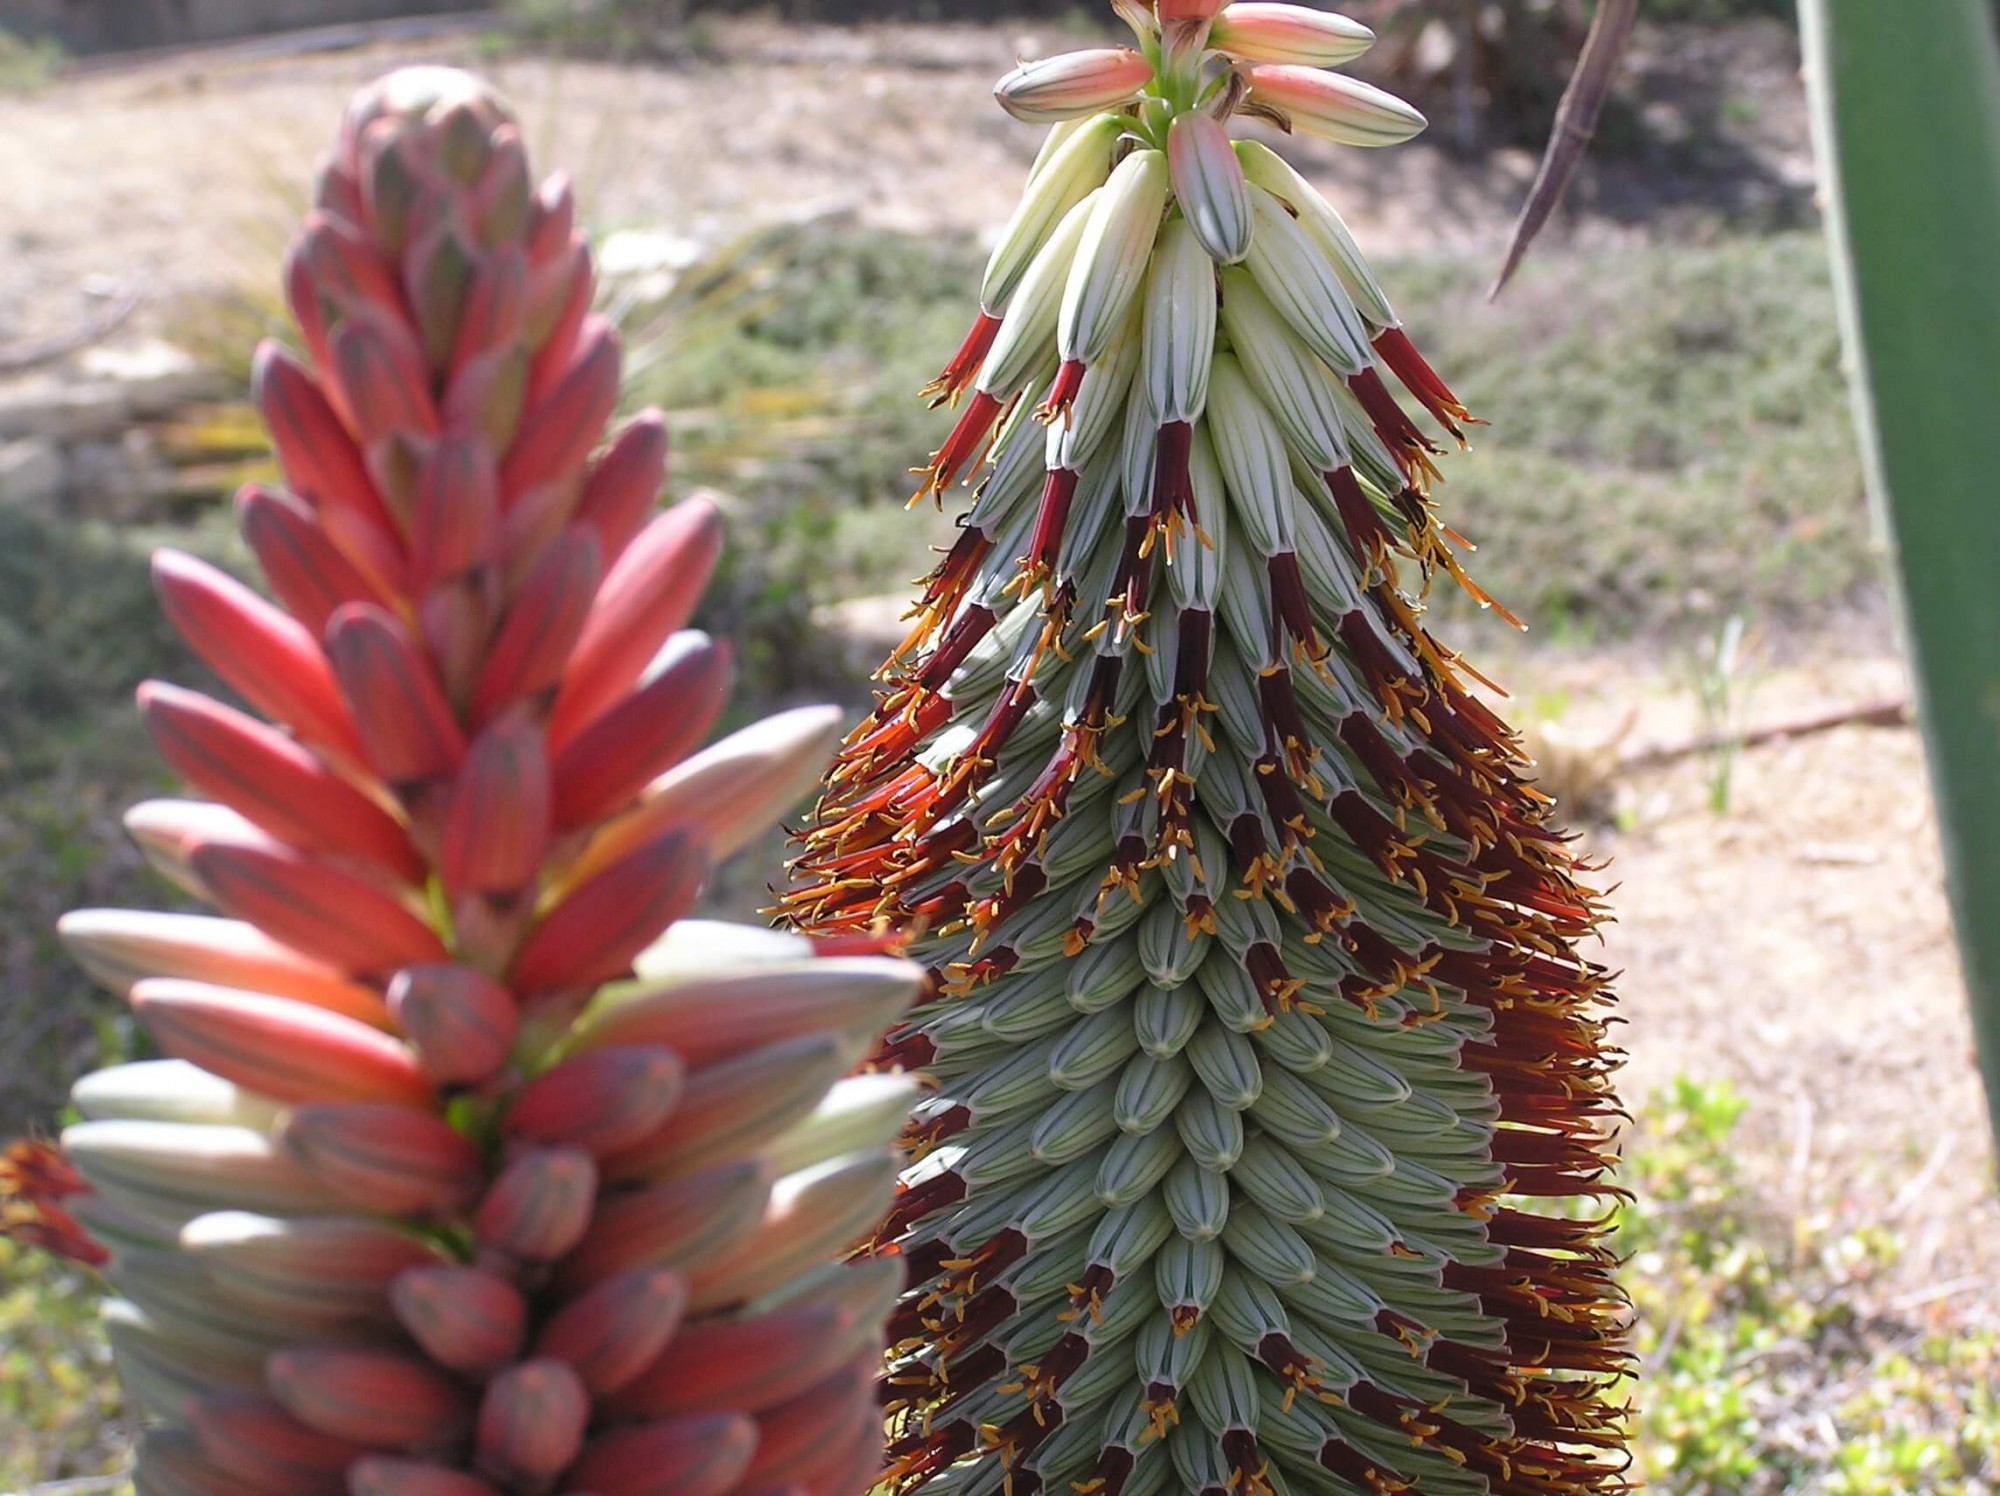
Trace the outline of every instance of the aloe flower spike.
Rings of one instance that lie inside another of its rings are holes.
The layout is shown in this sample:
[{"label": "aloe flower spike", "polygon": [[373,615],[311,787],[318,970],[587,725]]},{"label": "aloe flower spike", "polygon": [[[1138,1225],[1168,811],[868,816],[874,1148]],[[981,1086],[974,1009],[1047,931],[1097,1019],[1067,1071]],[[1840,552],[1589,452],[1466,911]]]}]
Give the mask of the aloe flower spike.
[{"label": "aloe flower spike", "polygon": [[134,836],[158,867],[226,917],[83,910],[61,926],[82,964],[129,1003],[165,1057],[82,1079],[63,1154],[24,1148],[0,1165],[6,1229],[107,1265],[109,1337],[128,1395],[146,1418],[133,1478],[145,1496],[302,1490],[368,1496],[704,1496],[781,1491],[854,1496],[881,1470],[883,1429],[870,1389],[900,1273],[887,1262],[841,1260],[890,1206],[895,1167],[888,1147],[913,1088],[894,1077],[842,1077],[918,991],[922,972],[870,937],[833,942],[687,920],[709,865],[763,830],[809,786],[835,732],[830,710],[797,710],[701,748],[729,690],[727,651],[686,626],[718,552],[718,514],[698,498],[653,516],[667,451],[655,414],[605,441],[620,382],[617,339],[594,314],[591,263],[561,179],[534,187],[515,121],[493,93],[466,74],[424,68],[392,74],[352,103],[286,272],[306,360],[267,346],[255,378],[285,487],[246,491],[238,510],[277,603],[189,557],[162,553],[154,571],[167,613],[248,710],[153,682],[140,706],[166,760],[206,801],[161,802],[134,812]]},{"label": "aloe flower spike", "polygon": [[1365,28],[1295,6],[1123,3],[1156,74],[1133,99],[1061,130],[1118,132],[1118,155],[1063,177],[1071,230],[1048,223],[1011,304],[988,305],[954,371],[977,394],[928,474],[927,495],[966,477],[976,492],[955,545],[928,579],[873,713],[848,736],[800,847],[787,907],[799,928],[830,938],[901,924],[929,973],[923,999],[875,1055],[879,1068],[920,1070],[931,1088],[903,1133],[908,1163],[871,1247],[906,1277],[882,1388],[891,1429],[889,1489],[901,1493],[1423,1493],[1554,1496],[1622,1490],[1624,1305],[1603,1233],[1615,1052],[1605,1043],[1605,973],[1578,952],[1601,918],[1513,736],[1420,621],[1423,592],[1441,572],[1472,588],[1431,499],[1439,447],[1389,390],[1389,374],[1455,439],[1471,417],[1413,344],[1334,209],[1266,147],[1227,138],[1241,112],[1361,144],[1385,144],[1422,124],[1407,106],[1311,66],[1360,51]]}]

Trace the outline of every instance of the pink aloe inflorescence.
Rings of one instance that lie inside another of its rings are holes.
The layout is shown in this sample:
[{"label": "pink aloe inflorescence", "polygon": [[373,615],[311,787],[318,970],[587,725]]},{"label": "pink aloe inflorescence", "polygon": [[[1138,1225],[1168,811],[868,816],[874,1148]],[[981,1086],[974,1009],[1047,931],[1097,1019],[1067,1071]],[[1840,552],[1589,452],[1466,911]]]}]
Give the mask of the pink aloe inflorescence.
[{"label": "pink aloe inflorescence", "polygon": [[795,711],[696,752],[728,692],[726,652],[685,626],[718,550],[717,514],[697,500],[652,516],[666,457],[661,421],[644,415],[600,450],[621,373],[565,184],[533,185],[517,127],[490,91],[461,73],[427,69],[395,73],[351,106],[286,276],[308,360],[265,347],[255,377],[285,482],[240,496],[241,529],[279,605],[185,554],[161,553],[155,570],[166,612],[219,677],[261,717],[164,683],[140,689],[146,718],[168,763],[206,799],[138,806],[129,826],[153,864],[225,917],[85,910],[62,927],[79,959],[130,1004],[167,1057],[86,1076],[63,1145],[75,1172],[29,1181],[110,1250],[110,1334],[127,1390],[148,1416],[135,1476],[144,1496],[446,1496],[571,1491],[610,1496],[859,1491],[879,1469],[881,1428],[872,1386],[898,1266],[838,1260],[887,1207],[906,1088],[887,1077],[840,1078],[915,993],[919,972],[862,940],[841,945],[685,919],[710,863],[756,834],[808,785],[831,745],[832,712]]}]

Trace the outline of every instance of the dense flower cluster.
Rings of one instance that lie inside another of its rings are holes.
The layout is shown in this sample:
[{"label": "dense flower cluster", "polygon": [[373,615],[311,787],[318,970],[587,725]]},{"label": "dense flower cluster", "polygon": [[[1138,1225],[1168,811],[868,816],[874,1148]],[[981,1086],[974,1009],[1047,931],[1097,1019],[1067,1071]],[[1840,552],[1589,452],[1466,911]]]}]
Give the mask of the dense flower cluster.
[{"label": "dense flower cluster", "polygon": [[933,1086],[905,1137],[913,1158],[875,1248],[907,1272],[887,1381],[894,1488],[942,1493],[1570,1493],[1620,1484],[1623,1303],[1595,1213],[1568,1207],[1605,1197],[1610,1090],[1602,972],[1577,953],[1600,917],[1513,737],[1422,623],[1423,590],[1440,573],[1471,587],[1429,496],[1436,449],[1384,383],[1386,370],[1455,438],[1470,418],[1415,349],[1337,212],[1271,149],[1228,131],[1244,115],[1355,145],[1388,145],[1423,126],[1408,105],[1328,69],[1367,47],[1365,27],[1294,5],[1120,0],[1139,43],[1028,64],[999,85],[1003,106],[1055,128],[985,274],[979,320],[931,392],[964,412],[925,472],[919,499],[978,483],[957,542],[927,581],[874,713],[847,739],[800,854],[789,907],[802,929],[839,935],[887,922],[915,929],[931,987],[879,1060],[924,1071]]},{"label": "dense flower cluster", "polygon": [[485,1496],[565,1490],[615,1496],[860,1492],[880,1467],[883,1434],[872,1385],[899,1270],[881,1261],[838,1262],[887,1207],[909,1087],[892,1077],[842,1078],[916,991],[921,971],[863,941],[842,945],[685,919],[710,863],[761,832],[814,779],[836,727],[829,710],[794,712],[699,749],[729,690],[724,649],[685,627],[717,553],[717,514],[697,500],[654,516],[666,454],[659,418],[642,416],[600,451],[621,371],[565,184],[533,184],[517,126],[488,91],[460,73],[413,69],[364,92],[349,111],[287,271],[306,360],[265,347],[255,383],[285,482],[240,496],[241,531],[280,607],[190,556],[162,552],[154,567],[166,611],[210,668],[261,717],[164,683],[141,688],[145,718],[169,764],[207,800],[142,804],[129,828],[157,869],[226,917],[86,910],[63,921],[63,937],[96,978],[123,994],[166,1057],[86,1076],[60,1159],[23,1153],[12,1172],[43,1241],[110,1254],[108,1324],[120,1374],[147,1427],[134,1474],[141,1496]]}]

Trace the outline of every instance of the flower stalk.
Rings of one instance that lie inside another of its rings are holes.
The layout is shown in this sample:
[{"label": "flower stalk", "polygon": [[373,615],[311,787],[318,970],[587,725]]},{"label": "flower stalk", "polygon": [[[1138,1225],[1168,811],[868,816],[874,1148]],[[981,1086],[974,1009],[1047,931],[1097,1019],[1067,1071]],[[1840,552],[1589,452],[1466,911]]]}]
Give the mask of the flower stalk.
[{"label": "flower stalk", "polygon": [[873,1249],[906,1275],[886,1378],[894,1491],[979,1496],[998,1491],[1573,1493],[1621,1486],[1625,1308],[1604,1237],[1613,1097],[1604,972],[1578,952],[1602,915],[1517,745],[1468,668],[1422,626],[1424,593],[1441,574],[1479,593],[1432,501],[1439,450],[1387,381],[1461,444],[1473,418],[1417,351],[1338,213],[1273,151],[1229,133],[1244,115],[1359,145],[1389,145],[1423,126],[1408,105],[1319,68],[1357,55],[1366,28],[1299,6],[1123,2],[1153,77],[1111,105],[1109,63],[1031,63],[999,85],[1002,106],[1040,121],[1056,106],[1041,80],[1104,76],[1104,95],[1077,87],[995,257],[975,330],[929,392],[962,416],[923,474],[919,500],[972,485],[958,540],[925,582],[872,714],[847,738],[801,846],[787,906],[799,927],[827,938],[903,925],[930,980],[876,1063],[921,1071],[930,1089],[904,1134],[910,1161]]},{"label": "flower stalk", "polygon": [[810,784],[834,731],[830,710],[794,711],[701,749],[729,689],[727,651],[686,626],[718,551],[718,516],[697,498],[654,516],[667,450],[657,414],[604,440],[620,382],[617,339],[592,309],[591,265],[562,179],[534,185],[516,124],[491,91],[462,73],[423,68],[394,74],[354,100],[286,272],[306,359],[266,346],[255,375],[285,487],[245,491],[238,511],[275,603],[190,556],[162,552],[154,570],[166,612],[248,711],[162,683],[141,687],[139,704],[166,760],[204,799],[139,806],[130,825],[153,864],[222,917],[83,910],[61,925],[80,962],[130,1004],[164,1057],[85,1077],[62,1151],[28,1150],[7,1164],[9,1227],[107,1261],[109,1337],[143,1432],[134,1477],[140,1493],[690,1496],[785,1490],[851,1496],[880,1469],[882,1429],[868,1392],[899,1274],[892,1263],[840,1261],[889,1204],[904,1082],[844,1075],[917,990],[921,971],[870,941],[825,942],[687,919],[709,866],[764,830]]}]

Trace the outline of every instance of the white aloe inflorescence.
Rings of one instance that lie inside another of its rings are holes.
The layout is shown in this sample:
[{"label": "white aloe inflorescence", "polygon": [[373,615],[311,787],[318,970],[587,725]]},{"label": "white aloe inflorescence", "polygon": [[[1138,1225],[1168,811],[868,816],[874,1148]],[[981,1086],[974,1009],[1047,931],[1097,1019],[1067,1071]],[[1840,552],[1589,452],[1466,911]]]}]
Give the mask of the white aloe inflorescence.
[{"label": "white aloe inflorescence", "polygon": [[270,345],[258,356],[257,391],[285,481],[240,497],[242,532],[280,606],[183,554],[156,558],[163,604],[196,651],[259,716],[156,682],[139,697],[163,756],[207,801],[156,801],[131,812],[132,834],[163,874],[227,917],[84,910],[63,921],[63,937],[94,976],[124,995],[165,1056],[85,1077],[62,1161],[20,1149],[6,1166],[13,1193],[46,1200],[40,1218],[9,1222],[48,1244],[108,1258],[110,1337],[125,1388],[146,1417],[134,1476],[140,1496],[540,1496],[706,1496],[766,1492],[854,1496],[881,1468],[882,1427],[873,1387],[897,1266],[840,1260],[887,1207],[910,1087],[893,1076],[842,1078],[916,993],[922,971],[878,948],[685,919],[710,864],[759,834],[813,781],[837,730],[831,709],[795,711],[700,748],[729,691],[726,653],[686,625],[717,554],[717,513],[695,499],[655,516],[666,443],[656,414],[634,421],[600,451],[621,375],[565,184],[533,185],[518,128],[490,91],[461,73],[422,68],[393,75],[354,101],[287,269],[307,362]]},{"label": "white aloe inflorescence", "polygon": [[965,406],[917,497],[977,483],[959,538],[927,581],[874,713],[846,741],[798,860],[789,909],[802,928],[831,934],[904,924],[932,983],[878,1062],[921,1070],[933,1086],[905,1136],[912,1160],[875,1249],[908,1273],[886,1378],[894,1488],[942,1493],[1566,1493],[1620,1485],[1623,1314],[1601,1215],[1612,1097],[1602,972],[1576,951],[1600,918],[1512,736],[1422,624],[1424,590],[1442,572],[1473,591],[1429,497],[1435,449],[1381,378],[1384,368],[1456,439],[1469,416],[1417,353],[1338,213],[1275,152],[1229,132],[1245,116],[1359,146],[1413,136],[1422,117],[1381,91],[1326,70],[1365,50],[1370,33],[1340,16],[1289,5],[1120,0],[1139,43],[1024,65],[997,89],[1011,113],[1055,126],[987,269],[974,331],[929,393]]}]

